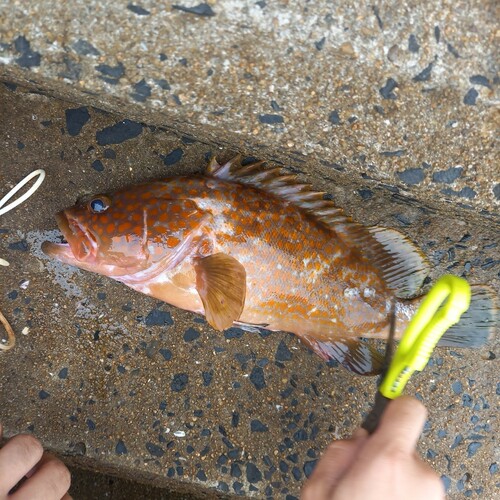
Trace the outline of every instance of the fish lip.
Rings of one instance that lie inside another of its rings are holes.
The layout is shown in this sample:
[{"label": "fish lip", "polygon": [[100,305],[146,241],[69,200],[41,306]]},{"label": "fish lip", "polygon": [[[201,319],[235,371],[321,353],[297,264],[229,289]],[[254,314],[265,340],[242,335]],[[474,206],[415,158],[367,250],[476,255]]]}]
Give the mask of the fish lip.
[{"label": "fish lip", "polygon": [[77,261],[68,243],[64,243],[60,244],[48,241],[44,241],[41,246],[41,249],[47,256],[56,258],[61,261],[70,264],[75,264]]},{"label": "fish lip", "polygon": [[97,250],[97,242],[95,236],[79,222],[77,218],[73,217],[65,211],[60,211],[55,217],[57,223],[67,243],[62,243],[44,242],[41,249],[47,254],[67,260],[86,261],[95,257]]}]

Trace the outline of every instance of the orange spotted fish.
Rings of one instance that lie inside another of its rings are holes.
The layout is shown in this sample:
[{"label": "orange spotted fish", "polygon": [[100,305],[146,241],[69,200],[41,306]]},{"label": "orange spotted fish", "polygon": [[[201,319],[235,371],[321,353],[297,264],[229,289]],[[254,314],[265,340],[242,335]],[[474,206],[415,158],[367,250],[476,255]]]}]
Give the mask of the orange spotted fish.
[{"label": "orange spotted fish", "polygon": [[[146,294],[183,309],[203,314],[215,329],[223,330],[235,324],[245,328],[257,327],[294,333],[324,359],[335,359],[355,373],[372,374],[381,371],[382,359],[377,350],[359,338],[383,338],[387,336],[392,303],[396,308],[399,329],[403,330],[416,308],[415,301],[406,300],[417,293],[429,269],[421,252],[399,232],[379,227],[365,228],[346,217],[340,209],[309,185],[299,183],[294,175],[283,175],[279,168],[264,168],[262,162],[242,165],[237,158],[220,166],[215,159],[210,162],[205,175],[168,178],[101,195],[57,214],[57,222],[67,242],[62,244],[43,242],[43,252],[71,265],[108,276]],[[449,336],[448,345],[480,345],[488,338],[489,326],[482,335],[459,332]],[[483,302],[482,310],[491,310],[491,304]],[[476,313],[468,325],[479,322]]]}]

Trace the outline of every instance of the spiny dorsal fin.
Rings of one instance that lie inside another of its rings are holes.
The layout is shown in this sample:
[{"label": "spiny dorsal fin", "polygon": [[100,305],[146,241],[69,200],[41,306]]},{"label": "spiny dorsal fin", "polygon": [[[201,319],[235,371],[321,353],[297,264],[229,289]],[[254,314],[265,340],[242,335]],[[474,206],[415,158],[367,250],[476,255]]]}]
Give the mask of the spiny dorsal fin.
[{"label": "spiny dorsal fin", "polygon": [[207,174],[218,178],[252,186],[269,192],[302,208],[319,220],[328,225],[330,221],[341,222],[358,226],[337,207],[330,201],[323,198],[325,193],[313,190],[312,185],[308,183],[299,183],[295,174],[284,173],[280,167],[270,168],[265,167],[263,160],[245,165],[241,165],[241,156],[239,155],[222,165],[212,158],[207,168]]},{"label": "spiny dorsal fin", "polygon": [[240,155],[221,165],[213,157],[208,166],[206,174],[222,179],[249,185],[266,191],[303,209],[317,220],[329,227],[347,246],[356,247],[380,270],[387,284],[400,299],[414,295],[421,285],[428,272],[428,265],[419,249],[398,231],[377,227],[369,229],[355,222],[331,201],[324,199],[324,192],[316,192],[310,183],[299,183],[296,175],[282,172],[281,168],[266,168],[262,161],[241,165],[241,156]]}]

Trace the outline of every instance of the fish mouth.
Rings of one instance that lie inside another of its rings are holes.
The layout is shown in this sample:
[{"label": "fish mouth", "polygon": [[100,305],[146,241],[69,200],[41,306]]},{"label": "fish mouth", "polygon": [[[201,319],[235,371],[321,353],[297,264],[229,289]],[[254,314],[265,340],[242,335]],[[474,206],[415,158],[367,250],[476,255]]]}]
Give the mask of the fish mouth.
[{"label": "fish mouth", "polygon": [[95,236],[87,229],[74,217],[64,211],[55,215],[58,226],[62,233],[64,242],[60,243],[45,241],[42,245],[42,251],[47,255],[51,257],[55,257],[64,262],[72,264],[76,262],[84,262],[95,257],[97,252],[97,242]]}]

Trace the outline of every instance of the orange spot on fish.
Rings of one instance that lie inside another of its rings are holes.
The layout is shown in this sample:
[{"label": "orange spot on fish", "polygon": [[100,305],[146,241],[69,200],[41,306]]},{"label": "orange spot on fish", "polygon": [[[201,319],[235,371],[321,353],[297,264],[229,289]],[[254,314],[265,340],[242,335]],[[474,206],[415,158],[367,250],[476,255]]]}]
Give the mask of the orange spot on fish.
[{"label": "orange spot on fish", "polygon": [[107,232],[108,233],[110,234],[114,232],[115,230],[115,224],[113,223],[109,223],[106,228]]},{"label": "orange spot on fish", "polygon": [[173,236],[169,236],[167,239],[167,244],[169,248],[172,248],[176,246],[180,243],[180,240],[177,238]]},{"label": "orange spot on fish", "polygon": [[124,232],[132,228],[132,226],[131,222],[127,222],[129,221],[122,223],[118,226],[118,231],[123,233]]},{"label": "orange spot on fish", "polygon": [[205,240],[201,245],[199,251],[201,255],[206,256],[210,254],[212,250],[212,246],[209,241]]},{"label": "orange spot on fish", "polygon": [[193,229],[197,227],[198,223],[198,220],[197,220],[193,217],[186,221],[188,229]]},{"label": "orange spot on fish", "polygon": [[148,231],[148,244],[151,243],[158,244],[164,247],[165,245],[164,239],[162,234],[159,234],[153,231]]}]

